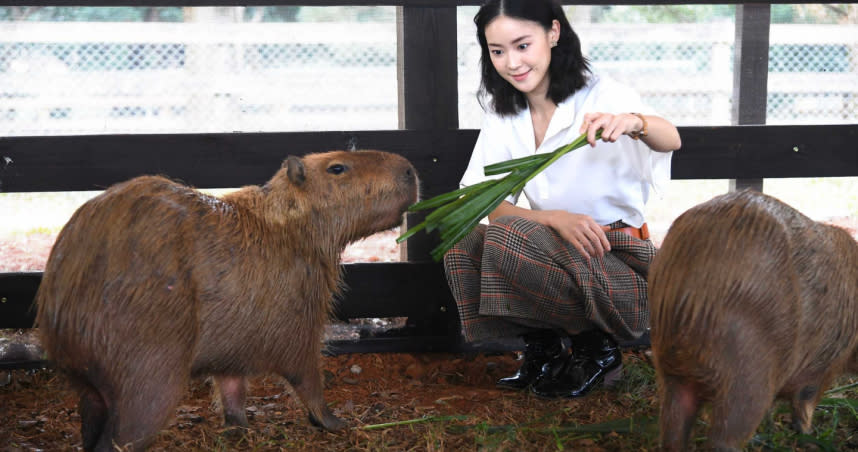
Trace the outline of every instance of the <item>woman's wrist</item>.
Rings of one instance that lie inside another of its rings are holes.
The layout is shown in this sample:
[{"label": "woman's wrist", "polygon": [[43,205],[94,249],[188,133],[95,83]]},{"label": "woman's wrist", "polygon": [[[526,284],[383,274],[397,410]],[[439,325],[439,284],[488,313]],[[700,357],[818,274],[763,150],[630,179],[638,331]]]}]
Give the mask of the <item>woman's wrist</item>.
[{"label": "woman's wrist", "polygon": [[636,116],[639,120],[641,124],[636,131],[635,129],[627,134],[631,137],[636,140],[648,136],[648,124],[646,118],[640,113],[632,112],[631,115]]},{"label": "woman's wrist", "polygon": [[647,121],[646,127],[647,131],[646,135],[640,135],[641,140],[649,146],[652,150],[660,152],[667,152],[676,150],[681,147],[681,140],[677,128],[670,122],[658,116],[650,115],[643,118]]}]

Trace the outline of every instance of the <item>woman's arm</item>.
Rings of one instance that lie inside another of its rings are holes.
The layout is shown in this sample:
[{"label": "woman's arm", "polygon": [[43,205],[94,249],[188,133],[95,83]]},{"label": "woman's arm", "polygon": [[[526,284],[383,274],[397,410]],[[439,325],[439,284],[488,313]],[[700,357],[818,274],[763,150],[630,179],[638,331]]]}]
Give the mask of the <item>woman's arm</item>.
[{"label": "woman's arm", "polygon": [[595,257],[602,256],[610,250],[610,244],[605,233],[609,227],[597,224],[591,217],[581,214],[575,214],[562,210],[531,210],[516,206],[507,201],[503,201],[488,217],[490,222],[494,222],[498,218],[504,216],[518,216],[551,227],[564,239],[569,242],[585,257]]},{"label": "woman's arm", "polygon": [[587,133],[590,145],[595,147],[595,133],[602,128],[601,140],[614,143],[621,135],[633,135],[644,130],[644,119],[646,122],[646,135],[639,138],[654,151],[665,152],[676,150],[681,147],[681,141],[678,131],[674,125],[663,118],[653,115],[643,115],[643,120],[635,114],[629,113],[614,114],[597,112],[585,114],[580,133]]}]

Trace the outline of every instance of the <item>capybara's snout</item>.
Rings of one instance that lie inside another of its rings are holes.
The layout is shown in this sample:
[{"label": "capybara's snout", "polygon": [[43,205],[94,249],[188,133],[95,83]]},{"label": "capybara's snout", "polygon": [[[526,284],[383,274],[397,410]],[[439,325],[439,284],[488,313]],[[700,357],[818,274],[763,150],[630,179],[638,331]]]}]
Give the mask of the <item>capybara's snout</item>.
[{"label": "capybara's snout", "polygon": [[402,182],[409,190],[413,196],[411,199],[412,202],[416,202],[419,182],[416,171],[413,166],[407,161],[407,165],[401,173],[401,178]]},{"label": "capybara's snout", "polygon": [[[394,171],[398,172],[396,194],[395,198],[398,202],[395,215],[390,215],[390,218],[384,220],[384,225],[378,228],[382,230],[399,226],[402,221],[402,217],[406,212],[409,206],[417,202],[419,195],[419,180],[413,166],[407,160],[401,167],[397,167]],[[382,211],[387,210],[382,207]]]},{"label": "capybara's snout", "polygon": [[418,200],[419,186],[419,179],[416,170],[408,160],[402,158],[403,162],[400,163],[401,167],[397,168],[399,175],[399,180],[406,195],[406,204],[402,212],[410,205],[414,203]]},{"label": "capybara's snout", "polygon": [[404,195],[408,198],[409,204],[416,202],[418,195],[419,179],[417,175],[417,171],[409,160],[397,154],[382,152],[380,154],[382,158],[379,164],[389,168],[393,180],[397,182]]},{"label": "capybara's snout", "polygon": [[369,191],[377,190],[378,194],[374,198],[372,210],[373,214],[374,224],[371,229],[378,230],[386,230],[400,225],[402,221],[402,215],[407,211],[408,207],[416,202],[419,197],[419,178],[416,170],[409,160],[397,154],[377,151],[363,151],[368,158],[377,158],[376,169],[379,173],[379,177],[375,178],[371,183],[375,188]]}]

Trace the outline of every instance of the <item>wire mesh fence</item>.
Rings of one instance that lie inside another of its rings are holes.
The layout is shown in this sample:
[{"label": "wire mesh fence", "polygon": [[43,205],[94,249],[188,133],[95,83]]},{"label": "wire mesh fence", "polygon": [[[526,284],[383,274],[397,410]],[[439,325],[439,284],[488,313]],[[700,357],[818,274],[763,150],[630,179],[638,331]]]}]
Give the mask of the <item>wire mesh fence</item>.
[{"label": "wire mesh fence", "polygon": [[[396,18],[391,7],[372,17],[348,20],[247,22],[244,14],[229,17],[186,14],[185,20],[145,22],[139,13],[132,22],[0,20],[0,135],[289,131],[397,129],[398,125]],[[636,17],[627,22],[582,22],[580,13],[572,18],[594,70],[633,85],[659,113],[680,125],[727,125],[731,123],[734,29],[731,17],[696,23],[643,23]],[[848,16],[844,24],[772,24],[769,61],[768,124],[855,123],[858,104],[858,30],[854,17]],[[481,114],[476,98],[479,52],[471,20],[475,7],[460,7],[459,12],[459,127],[478,128]]]}]

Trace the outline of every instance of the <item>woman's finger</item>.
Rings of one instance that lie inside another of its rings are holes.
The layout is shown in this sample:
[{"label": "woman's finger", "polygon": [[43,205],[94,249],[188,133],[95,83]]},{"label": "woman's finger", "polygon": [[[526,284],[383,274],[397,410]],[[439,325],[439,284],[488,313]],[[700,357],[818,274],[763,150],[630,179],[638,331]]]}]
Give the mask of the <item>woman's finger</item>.
[{"label": "woman's finger", "polygon": [[600,230],[596,232],[592,229],[588,229],[588,238],[593,254],[590,256],[597,257],[604,256],[605,252],[604,244],[599,236]]},{"label": "woman's finger", "polygon": [[582,256],[589,260],[590,256],[590,254],[584,247],[580,241],[576,239],[575,241],[570,242],[573,246],[580,254]]},{"label": "woman's finger", "polygon": [[610,252],[611,248],[610,243],[605,232],[611,228],[607,226],[599,226],[597,230],[597,234],[602,244],[602,248],[603,248],[605,253]]}]

